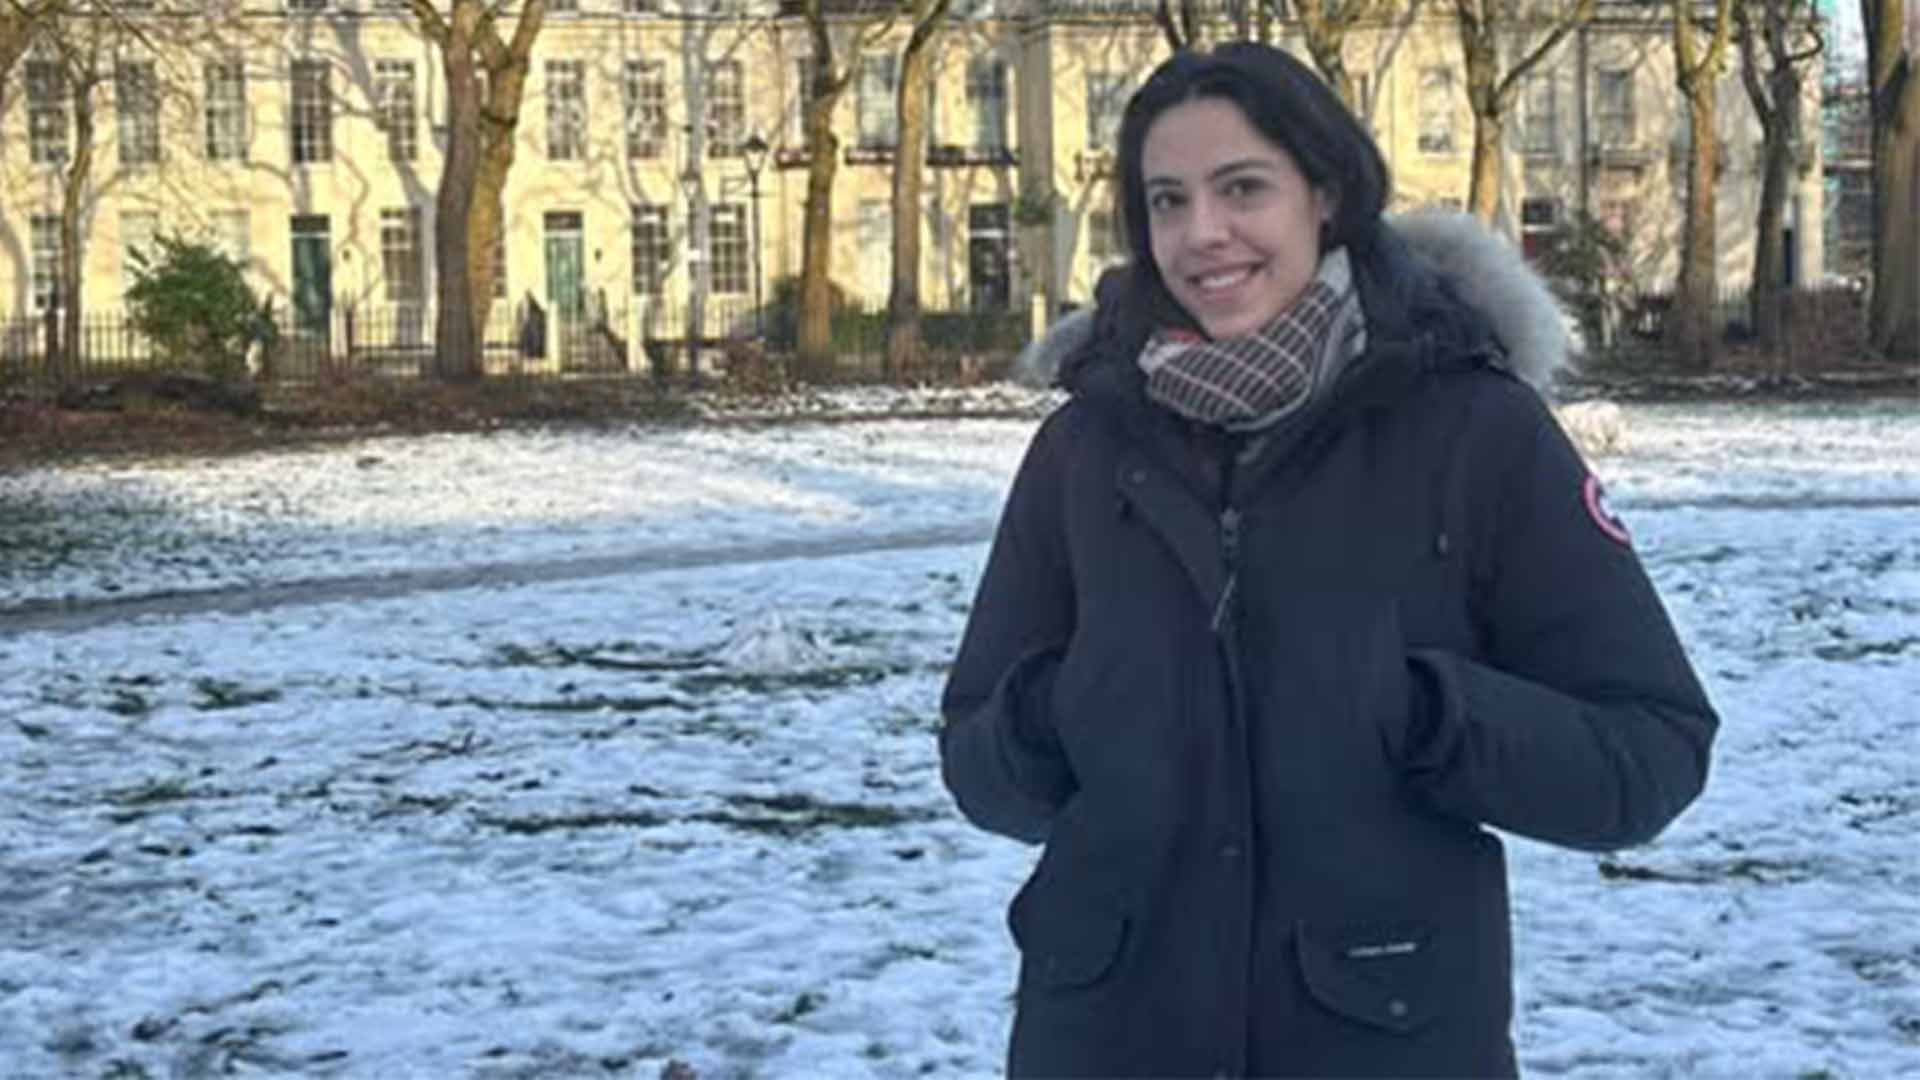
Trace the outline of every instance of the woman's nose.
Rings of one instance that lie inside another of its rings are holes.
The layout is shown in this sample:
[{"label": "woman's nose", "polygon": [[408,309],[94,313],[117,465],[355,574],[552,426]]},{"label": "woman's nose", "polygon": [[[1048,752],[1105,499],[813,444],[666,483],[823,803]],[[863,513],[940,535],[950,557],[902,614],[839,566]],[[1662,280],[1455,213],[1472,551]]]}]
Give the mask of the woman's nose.
[{"label": "woman's nose", "polygon": [[1228,216],[1214,199],[1202,196],[1194,199],[1191,205],[1189,216],[1188,241],[1195,246],[1205,246],[1223,241],[1229,235]]}]

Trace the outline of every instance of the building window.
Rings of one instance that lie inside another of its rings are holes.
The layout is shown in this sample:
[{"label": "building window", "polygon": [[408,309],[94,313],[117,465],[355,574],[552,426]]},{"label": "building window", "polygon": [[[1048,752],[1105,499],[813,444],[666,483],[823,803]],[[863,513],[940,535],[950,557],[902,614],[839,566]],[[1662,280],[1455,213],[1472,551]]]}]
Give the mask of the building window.
[{"label": "building window", "polygon": [[332,98],[330,84],[330,68],[325,61],[294,61],[291,68],[291,126],[292,160],[295,165],[330,161],[332,154]]},{"label": "building window", "polygon": [[632,290],[637,296],[662,296],[669,260],[669,243],[667,207],[657,204],[636,204],[632,209],[631,236]]},{"label": "building window", "polygon": [[793,133],[790,141],[793,146],[804,148],[810,144],[806,127],[806,109],[818,98],[814,82],[815,65],[813,57],[798,57],[795,62],[795,91],[792,96],[793,106]]},{"label": "building window", "polygon": [[709,66],[707,110],[708,126],[708,156],[713,157],[735,157],[740,155],[740,147],[745,138],[745,116],[744,85],[741,64],[736,60],[723,60]]},{"label": "building window", "polygon": [[251,261],[251,243],[250,212],[245,208],[217,211],[213,215],[213,245],[223,254],[244,270]]},{"label": "building window", "polygon": [[155,246],[155,238],[158,231],[158,215],[147,211],[124,211],[120,214],[121,280],[123,295],[131,291],[138,280],[139,271],[143,268],[151,268],[158,253]]},{"label": "building window", "polygon": [[579,12],[578,0],[549,0],[548,13],[575,13]]},{"label": "building window", "polygon": [[328,9],[329,0],[287,0],[287,10],[295,12],[322,12]]},{"label": "building window", "polygon": [[893,222],[891,200],[884,198],[861,198],[855,208],[854,241],[855,250],[867,256],[858,260],[855,289],[868,298],[884,298],[890,286],[890,258]]},{"label": "building window", "polygon": [[59,270],[61,246],[61,218],[57,215],[33,215],[30,223],[32,303],[35,311],[44,311],[54,306],[58,292]]},{"label": "building window", "polygon": [[717,295],[744,295],[750,287],[747,232],[743,204],[735,202],[713,203],[709,208],[709,240],[711,264],[710,288]]},{"label": "building window", "polygon": [[586,104],[584,94],[584,63],[577,60],[548,60],[545,65],[547,124],[547,155],[550,161],[575,161],[584,158],[586,146]]},{"label": "building window", "polygon": [[412,161],[418,156],[417,125],[417,95],[414,63],[407,60],[377,60],[375,65],[374,100],[376,123],[386,133],[390,159],[398,161]]},{"label": "building window", "polygon": [[214,161],[243,161],[246,157],[246,119],[247,109],[244,67],[240,61],[209,62],[204,69],[205,95],[205,151],[208,159]]},{"label": "building window", "polygon": [[652,14],[657,12],[659,8],[658,0],[623,0],[622,12],[629,14]]},{"label": "building window", "polygon": [[867,53],[860,56],[857,89],[857,119],[856,146],[862,150],[892,150],[897,144],[897,58],[891,53]]},{"label": "building window", "polygon": [[124,164],[150,164],[160,159],[159,94],[154,64],[150,61],[127,61],[116,65],[115,88],[120,160]]},{"label": "building window", "polygon": [[1129,93],[1127,76],[1112,73],[1092,72],[1086,78],[1087,120],[1087,149],[1097,151],[1111,151],[1116,148],[1121,121]]},{"label": "building window", "polygon": [[420,210],[416,207],[382,209],[380,215],[380,239],[386,300],[393,303],[418,304],[425,300],[425,269],[420,222]]},{"label": "building window", "polygon": [[1635,111],[1633,72],[1623,69],[1597,71],[1594,90],[1596,136],[1601,147],[1613,149],[1632,148],[1637,144],[1637,125]]},{"label": "building window", "polygon": [[29,61],[26,66],[30,160],[35,163],[63,163],[68,157],[68,141],[67,88],[64,69],[56,61]]},{"label": "building window", "polygon": [[1348,74],[1353,87],[1354,99],[1351,105],[1351,110],[1364,126],[1371,127],[1371,121],[1374,87],[1374,73],[1366,70],[1350,70]]},{"label": "building window", "polygon": [[1520,223],[1523,254],[1530,260],[1535,259],[1546,253],[1560,224],[1559,202],[1555,199],[1535,197],[1522,199],[1520,210]]},{"label": "building window", "polygon": [[1011,235],[1009,207],[1003,203],[973,205],[969,209],[969,297],[972,310],[1007,310],[1011,305]]},{"label": "building window", "polygon": [[628,60],[625,65],[623,91],[627,153],[630,158],[654,158],[662,153],[667,131],[667,117],[664,66],[662,61]]},{"label": "building window", "polygon": [[980,151],[996,152],[1007,149],[1007,66],[1002,60],[988,58],[978,58],[969,62],[966,89],[968,104],[974,120],[973,148]]},{"label": "building window", "polygon": [[1523,153],[1534,156],[1551,156],[1557,154],[1559,146],[1557,94],[1557,82],[1552,72],[1541,72],[1528,77],[1523,91],[1520,139],[1520,148]]},{"label": "building window", "polygon": [[1447,68],[1428,68],[1421,73],[1419,105],[1417,146],[1420,153],[1447,154],[1455,151],[1454,126],[1455,100],[1452,70]]}]

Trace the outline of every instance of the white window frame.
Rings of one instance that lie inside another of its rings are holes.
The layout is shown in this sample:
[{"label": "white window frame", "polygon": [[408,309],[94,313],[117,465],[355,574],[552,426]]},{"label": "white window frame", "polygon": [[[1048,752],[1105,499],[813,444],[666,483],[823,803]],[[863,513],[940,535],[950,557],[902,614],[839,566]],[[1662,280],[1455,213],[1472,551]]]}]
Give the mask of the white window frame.
[{"label": "white window frame", "polygon": [[375,60],[374,79],[374,104],[376,124],[386,135],[388,158],[395,161],[412,161],[417,159],[419,150],[419,126],[418,83],[415,63],[410,59],[380,58]]},{"label": "white window frame", "polygon": [[544,66],[544,85],[547,119],[547,161],[584,161],[587,149],[587,116],[585,63],[578,58],[547,59]]}]

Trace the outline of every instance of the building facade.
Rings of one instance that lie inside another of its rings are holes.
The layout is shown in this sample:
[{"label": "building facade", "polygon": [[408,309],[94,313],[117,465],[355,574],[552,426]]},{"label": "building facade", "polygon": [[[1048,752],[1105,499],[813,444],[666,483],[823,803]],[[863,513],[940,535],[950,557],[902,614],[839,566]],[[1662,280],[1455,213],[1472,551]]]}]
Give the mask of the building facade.
[{"label": "building facade", "polygon": [[[432,332],[434,206],[446,133],[441,60],[400,0],[283,0],[217,25],[152,4],[158,32],[109,43],[99,53],[91,135],[82,135],[75,75],[48,47],[32,51],[10,76],[0,128],[0,319],[26,317],[55,304],[67,167],[88,140],[93,163],[77,220],[86,308],[120,308],[139,251],[162,231],[205,237],[241,260],[254,284],[299,324],[320,333],[346,311],[397,313],[403,334]],[[703,280],[704,336],[750,331],[756,295],[767,301],[799,270],[808,153],[800,121],[812,60],[806,23],[794,5],[662,8],[662,0],[555,0],[533,55],[508,188],[496,294],[499,309],[602,310],[630,338],[684,337],[692,283]],[[935,43],[920,278],[929,310],[1015,310],[1037,319],[1088,298],[1100,270],[1122,259],[1109,182],[1120,113],[1132,88],[1167,52],[1147,1],[1016,0],[955,15]],[[1508,139],[1499,227],[1530,248],[1582,209],[1628,238],[1636,281],[1649,290],[1669,285],[1677,267],[1686,133],[1659,5],[1609,3],[1525,88]],[[1410,26],[1362,27],[1347,48],[1367,120],[1390,160],[1397,207],[1465,202],[1473,135],[1454,25],[1437,9]],[[834,189],[834,281],[865,306],[884,305],[890,280],[891,192],[902,25],[855,49],[860,17],[836,16],[836,41],[854,76],[835,113],[841,153]],[[1719,81],[1719,250],[1723,286],[1743,288],[1751,264],[1761,136],[1736,76]],[[1790,275],[1810,280],[1822,267],[1822,181],[1815,138],[1789,203]],[[772,149],[763,162],[742,150],[755,135]],[[1269,29],[1281,45],[1298,37],[1284,18]]]}]

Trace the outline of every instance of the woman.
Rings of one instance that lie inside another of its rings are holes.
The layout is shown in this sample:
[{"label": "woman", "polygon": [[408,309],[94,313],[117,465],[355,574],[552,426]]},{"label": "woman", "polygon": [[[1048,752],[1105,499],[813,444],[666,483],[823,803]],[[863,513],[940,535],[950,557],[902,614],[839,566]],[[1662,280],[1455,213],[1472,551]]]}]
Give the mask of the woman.
[{"label": "woman", "polygon": [[[1507,246],[1427,221],[1385,223],[1386,167],[1368,136],[1312,72],[1274,48],[1238,44],[1167,60],[1129,103],[1120,133],[1119,180],[1132,264],[1102,284],[1096,314],[1066,323],[1053,343],[1071,400],[1042,424],[1015,479],[943,702],[943,775],[965,815],[985,829],[1046,845],[1009,918],[1023,955],[1008,1071],[1019,1076],[1510,1075],[1515,1072],[1505,868],[1495,828],[1585,850],[1613,849],[1651,839],[1701,791],[1717,720],[1634,553],[1581,459],[1518,371],[1543,377],[1565,352],[1558,313]],[[1410,250],[1408,235],[1439,252],[1439,264]]]}]

